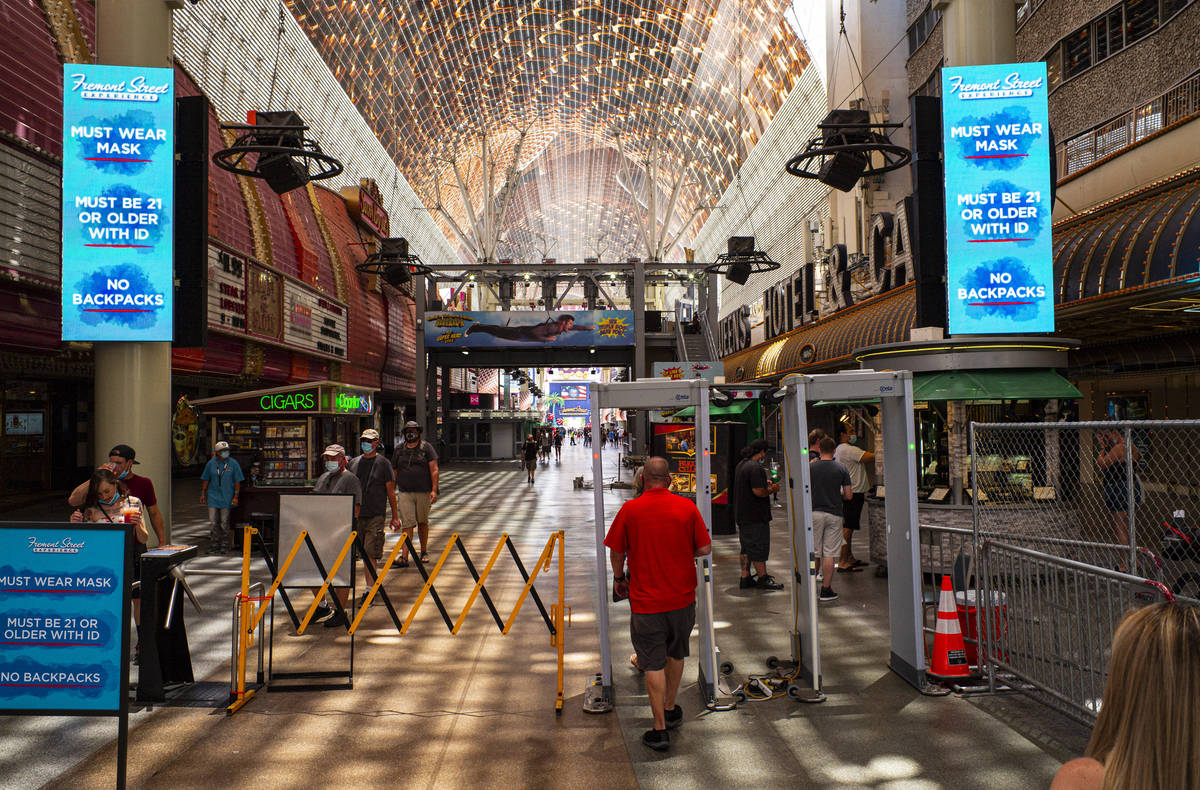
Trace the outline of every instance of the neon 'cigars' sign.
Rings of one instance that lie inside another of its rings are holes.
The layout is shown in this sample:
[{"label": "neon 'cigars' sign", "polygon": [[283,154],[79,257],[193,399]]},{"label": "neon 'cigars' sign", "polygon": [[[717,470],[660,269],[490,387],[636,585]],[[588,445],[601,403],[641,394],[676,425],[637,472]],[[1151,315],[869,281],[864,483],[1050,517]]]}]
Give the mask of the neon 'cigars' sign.
[{"label": "neon 'cigars' sign", "polygon": [[299,392],[295,393],[264,395],[259,399],[259,406],[265,411],[307,411],[316,409],[316,394],[312,392]]}]

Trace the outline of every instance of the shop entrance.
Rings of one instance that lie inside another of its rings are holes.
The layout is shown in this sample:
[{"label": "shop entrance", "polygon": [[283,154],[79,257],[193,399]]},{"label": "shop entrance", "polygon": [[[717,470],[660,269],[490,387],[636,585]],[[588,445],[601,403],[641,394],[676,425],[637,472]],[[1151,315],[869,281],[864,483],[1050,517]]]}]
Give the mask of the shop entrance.
[{"label": "shop entrance", "polygon": [[793,625],[791,633],[792,655],[803,677],[817,693],[822,691],[817,578],[819,564],[814,552],[809,464],[807,405],[810,401],[877,401],[881,404],[882,442],[886,486],[885,499],[888,554],[888,583],[890,642],[889,667],[917,689],[925,687],[925,665],[921,613],[913,403],[911,371],[849,371],[832,374],[786,376],[780,388],[767,394],[767,398],[781,403],[788,492],[786,499],[792,538],[795,584],[791,585]]}]

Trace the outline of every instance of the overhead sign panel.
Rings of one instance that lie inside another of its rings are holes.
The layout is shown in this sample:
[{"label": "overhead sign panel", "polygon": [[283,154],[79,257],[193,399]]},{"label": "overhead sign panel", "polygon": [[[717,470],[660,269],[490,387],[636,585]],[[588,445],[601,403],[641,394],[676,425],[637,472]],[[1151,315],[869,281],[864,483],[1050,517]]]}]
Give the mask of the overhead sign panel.
[{"label": "overhead sign panel", "polygon": [[1054,332],[1054,317],[1049,130],[1045,62],[942,68],[943,132],[946,200],[948,317],[950,334],[997,334]]},{"label": "overhead sign panel", "polygon": [[712,360],[708,361],[658,362],[652,363],[652,374],[654,378],[663,378],[672,380],[703,379],[711,383],[715,382],[716,377],[724,375],[724,367],[721,361]]},{"label": "overhead sign panel", "polygon": [[486,312],[454,311],[426,313],[424,326],[425,347],[429,349],[458,348],[600,347],[629,346],[634,345],[633,312],[618,310],[594,310],[551,313],[530,311],[496,311]]},{"label": "overhead sign panel", "polygon": [[590,404],[588,384],[585,380],[576,382],[550,382],[548,386],[548,398],[553,416],[557,419],[569,417],[590,417]]},{"label": "overhead sign panel", "polygon": [[62,334],[63,341],[169,341],[173,339],[174,73],[172,69],[81,64],[65,64],[63,89]]}]

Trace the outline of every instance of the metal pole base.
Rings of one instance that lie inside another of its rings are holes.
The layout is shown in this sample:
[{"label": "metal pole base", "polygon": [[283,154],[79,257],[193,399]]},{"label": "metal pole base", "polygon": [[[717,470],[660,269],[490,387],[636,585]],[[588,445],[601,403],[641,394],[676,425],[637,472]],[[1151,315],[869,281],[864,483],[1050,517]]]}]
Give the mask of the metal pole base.
[{"label": "metal pole base", "polygon": [[613,712],[613,691],[611,686],[603,686],[602,674],[595,674],[584,690],[583,711],[587,713],[598,714]]}]

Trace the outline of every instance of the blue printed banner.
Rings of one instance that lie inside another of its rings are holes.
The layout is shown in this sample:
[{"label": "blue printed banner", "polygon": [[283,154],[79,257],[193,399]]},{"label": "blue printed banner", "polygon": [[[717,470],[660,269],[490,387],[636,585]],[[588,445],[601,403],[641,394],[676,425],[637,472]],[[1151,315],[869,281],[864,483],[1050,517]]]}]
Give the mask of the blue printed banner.
[{"label": "blue printed banner", "polygon": [[169,341],[173,339],[174,75],[172,69],[79,64],[65,64],[63,91],[62,334],[63,341]]},{"label": "blue printed banner", "polygon": [[124,615],[126,525],[54,525],[9,523],[0,525],[0,670],[0,712],[71,712],[118,713],[127,675],[122,657],[122,641],[128,626]]},{"label": "blue printed banner", "polygon": [[482,348],[550,346],[561,347],[630,346],[634,345],[633,312],[620,310],[586,310],[552,313],[529,311],[487,312],[451,311],[425,314],[424,339],[426,348]]},{"label": "blue printed banner", "polygon": [[942,92],[946,206],[948,314],[950,334],[1037,333],[1054,331],[1053,267],[1051,219],[1049,130],[1045,62],[942,68]]}]

